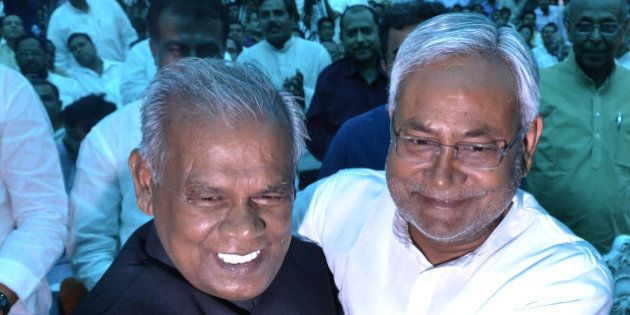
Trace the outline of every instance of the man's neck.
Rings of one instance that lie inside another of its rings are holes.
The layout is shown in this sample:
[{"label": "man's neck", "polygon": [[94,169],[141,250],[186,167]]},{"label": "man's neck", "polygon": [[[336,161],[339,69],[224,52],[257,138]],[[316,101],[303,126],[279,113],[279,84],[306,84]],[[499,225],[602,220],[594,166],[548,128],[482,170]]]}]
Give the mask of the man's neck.
[{"label": "man's neck", "polygon": [[611,62],[611,63],[604,67],[598,68],[592,71],[586,70],[582,67],[580,65],[580,67],[586,76],[587,76],[592,80],[593,80],[597,88],[601,87],[603,84],[612,73],[614,69],[614,61]]},{"label": "man's neck", "polygon": [[282,50],[285,46],[291,39],[291,37],[289,37],[286,41],[282,42],[279,42],[273,43],[267,40],[268,43],[273,47],[278,50]]},{"label": "man's neck", "polygon": [[92,66],[88,67],[95,72],[100,76],[102,76],[104,70],[103,67],[103,63],[102,59],[98,58],[96,58]]},{"label": "man's neck", "polygon": [[369,85],[370,84],[371,84],[378,79],[379,73],[379,66],[377,62],[377,58],[375,58],[375,59],[368,62],[362,63],[357,62],[359,61],[354,61],[357,66],[359,70],[359,72]]}]

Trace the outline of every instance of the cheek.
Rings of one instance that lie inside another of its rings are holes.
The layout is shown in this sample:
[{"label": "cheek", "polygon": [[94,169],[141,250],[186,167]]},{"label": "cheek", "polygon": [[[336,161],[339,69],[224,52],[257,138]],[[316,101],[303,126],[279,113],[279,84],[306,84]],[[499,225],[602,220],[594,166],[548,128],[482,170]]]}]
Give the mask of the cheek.
[{"label": "cheek", "polygon": [[265,228],[272,241],[278,244],[283,243],[287,243],[290,238],[292,229],[292,211],[290,206],[285,208],[278,209],[261,213],[261,218],[265,223]]}]

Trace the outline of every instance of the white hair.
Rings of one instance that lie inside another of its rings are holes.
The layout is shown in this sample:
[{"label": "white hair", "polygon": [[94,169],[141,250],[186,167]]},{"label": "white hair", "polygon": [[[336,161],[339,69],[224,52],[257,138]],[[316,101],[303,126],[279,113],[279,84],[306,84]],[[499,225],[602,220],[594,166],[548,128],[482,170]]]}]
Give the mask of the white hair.
[{"label": "white hair", "polygon": [[139,149],[140,153],[150,165],[155,181],[159,181],[166,162],[169,156],[169,151],[165,144],[168,126],[175,112],[190,111],[198,115],[204,115],[211,119],[221,119],[229,126],[235,126],[247,119],[254,119],[261,122],[273,121],[283,129],[282,133],[290,147],[291,168],[295,171],[304,146],[307,135],[302,111],[290,94],[277,91],[267,77],[259,70],[252,66],[236,64],[217,59],[183,58],[175,63],[162,68],[146,90],[144,103],[142,109],[142,139]]},{"label": "white hair", "polygon": [[419,25],[406,39],[400,47],[391,74],[391,79],[388,103],[390,114],[396,108],[397,100],[405,86],[405,81],[412,73],[421,69],[429,64],[443,60],[453,56],[472,55],[482,56],[494,62],[501,63],[506,66],[513,78],[517,96],[517,101],[522,128],[527,128],[535,118],[538,112],[539,96],[538,83],[539,79],[537,66],[529,48],[516,30],[506,27],[497,28],[489,19],[482,15],[475,13],[451,13],[437,16]]}]

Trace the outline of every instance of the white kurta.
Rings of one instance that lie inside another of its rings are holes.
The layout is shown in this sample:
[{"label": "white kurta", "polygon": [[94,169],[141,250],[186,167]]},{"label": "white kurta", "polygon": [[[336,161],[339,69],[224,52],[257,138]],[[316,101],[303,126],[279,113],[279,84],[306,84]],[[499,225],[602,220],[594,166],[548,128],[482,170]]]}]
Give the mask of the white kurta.
[{"label": "white kurta", "polygon": [[124,62],[131,45],[137,39],[137,35],[128,18],[118,3],[114,0],[86,0],[90,7],[89,11],[85,13],[71,6],[69,1],[62,4],[51,15],[47,31],[47,38],[53,42],[56,48],[55,66],[65,70],[77,64],[67,47],[67,39],[73,33],[87,33],[91,38],[97,50],[98,55],[103,58],[121,62]]},{"label": "white kurta", "polygon": [[111,102],[115,103],[117,107],[121,107],[124,105],[121,100],[119,92],[120,83],[122,77],[123,65],[118,62],[106,59],[103,59],[103,73],[100,75],[92,70],[81,66],[72,67],[68,70],[68,74],[74,79],[76,80],[82,91],[82,95],[86,95],[96,93],[102,93],[106,94],[106,99]]},{"label": "white kurta", "polygon": [[127,163],[130,152],[139,145],[142,136],[141,129],[141,101],[136,101],[106,117],[93,128],[82,143],[77,162],[75,179],[70,196],[70,211],[73,216],[71,223],[73,238],[68,252],[76,277],[90,289],[94,286],[113,261],[121,247],[135,230],[150,219],[137,206],[131,173]]},{"label": "white kurta", "polygon": [[262,71],[266,73],[274,85],[278,89],[283,89],[283,83],[285,79],[296,75],[296,70],[299,70],[303,76],[303,85],[305,96],[305,106],[308,108],[314,92],[317,79],[321,71],[331,63],[331,59],[329,54],[321,44],[306,40],[297,37],[293,37],[287,41],[282,49],[277,49],[264,40],[245,50],[237,57],[237,62],[242,63],[250,63],[259,67]]},{"label": "white kurta", "polygon": [[150,82],[154,77],[156,73],[156,65],[150,49],[149,39],[144,40],[139,42],[132,47],[128,55],[123,68],[123,75],[120,86],[120,93],[122,105],[126,105],[141,98],[144,91]]},{"label": "white kurta", "polygon": [[67,235],[67,200],[56,147],[52,135],[52,131],[46,112],[37,95],[27,80],[18,73],[0,65],[0,282],[12,289],[20,298],[11,310],[11,314],[47,314],[51,304],[50,290],[45,279],[46,274],[62,252]]},{"label": "white kurta", "polygon": [[347,314],[508,314],[517,313],[540,314],[608,314],[611,306],[611,279],[607,267],[592,246],[579,238],[544,211],[530,194],[519,190],[513,199],[513,206],[500,224],[478,249],[464,256],[434,267],[411,242],[403,219],[399,216],[387,188],[384,173],[365,169],[355,169],[338,173],[317,183],[298,194],[294,211],[294,230],[322,246],[339,291],[340,300]]}]

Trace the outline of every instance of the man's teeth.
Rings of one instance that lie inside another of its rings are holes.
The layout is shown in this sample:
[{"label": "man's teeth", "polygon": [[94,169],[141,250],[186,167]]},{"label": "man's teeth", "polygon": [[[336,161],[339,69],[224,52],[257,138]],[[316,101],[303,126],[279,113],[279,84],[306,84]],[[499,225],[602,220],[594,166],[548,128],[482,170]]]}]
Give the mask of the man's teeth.
[{"label": "man's teeth", "polygon": [[260,253],[260,249],[256,251],[242,256],[241,255],[229,254],[218,253],[218,257],[224,262],[230,264],[241,264],[249,262],[257,258]]}]

